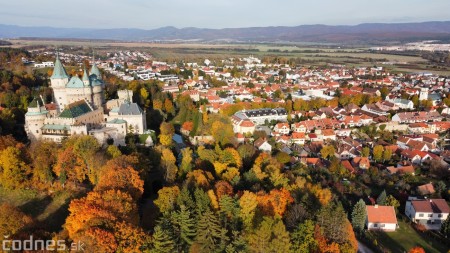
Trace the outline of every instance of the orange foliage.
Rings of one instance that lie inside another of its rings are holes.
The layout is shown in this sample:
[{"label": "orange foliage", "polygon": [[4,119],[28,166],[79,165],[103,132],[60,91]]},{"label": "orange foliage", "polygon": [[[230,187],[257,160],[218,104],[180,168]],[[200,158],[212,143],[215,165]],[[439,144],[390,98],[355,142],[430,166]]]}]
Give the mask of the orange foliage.
[{"label": "orange foliage", "polygon": [[183,123],[182,128],[183,129],[188,131],[192,131],[193,129],[193,122],[191,121],[187,121]]},{"label": "orange foliage", "polygon": [[86,166],[85,166],[83,161],[74,153],[73,146],[68,146],[65,150],[61,151],[58,155],[57,162],[53,169],[53,170],[58,177],[61,177],[62,173],[66,173],[67,179],[71,181],[77,181],[82,182],[86,178],[87,170]]},{"label": "orange foliage", "polygon": [[196,170],[189,172],[186,177],[186,181],[194,184],[199,187],[209,188],[210,184],[210,182],[214,180],[214,178],[211,173],[206,171],[200,170]]},{"label": "orange foliage", "polygon": [[136,200],[140,198],[143,193],[143,187],[144,183],[137,172],[133,168],[129,167],[122,167],[117,165],[109,166],[102,167],[102,172],[100,175],[99,180],[96,186],[95,191],[104,191],[112,189],[119,189],[126,192],[130,193]]},{"label": "orange foliage", "polygon": [[425,253],[425,250],[421,247],[417,246],[412,248],[407,252],[410,253]]},{"label": "orange foliage", "polygon": [[222,196],[227,195],[232,196],[233,192],[233,187],[228,182],[221,180],[215,184],[215,186],[216,194],[219,200],[220,200]]},{"label": "orange foliage", "polygon": [[294,200],[287,189],[281,188],[280,190],[276,189],[271,190],[269,194],[265,194],[261,192],[259,192],[257,197],[259,206],[262,210],[265,215],[277,215],[281,217],[286,210],[288,204],[292,203]]},{"label": "orange foliage", "polygon": [[314,233],[314,238],[317,242],[317,249],[319,253],[339,253],[340,251],[339,246],[337,243],[331,242],[331,243],[327,241],[327,240],[322,233],[319,225],[316,225]]}]

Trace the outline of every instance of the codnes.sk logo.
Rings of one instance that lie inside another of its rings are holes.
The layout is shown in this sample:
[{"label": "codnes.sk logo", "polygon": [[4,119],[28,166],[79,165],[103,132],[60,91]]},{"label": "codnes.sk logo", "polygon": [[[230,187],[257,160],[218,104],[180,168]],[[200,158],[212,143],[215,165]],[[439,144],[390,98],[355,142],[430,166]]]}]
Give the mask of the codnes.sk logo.
[{"label": "codnes.sk logo", "polygon": [[12,239],[8,234],[2,238],[1,246],[3,251],[25,251],[23,250],[30,251],[64,251],[68,250],[73,251],[84,251],[85,244],[80,241],[71,243],[69,247],[64,240],[42,240],[34,239],[32,235],[27,239],[23,240]]}]

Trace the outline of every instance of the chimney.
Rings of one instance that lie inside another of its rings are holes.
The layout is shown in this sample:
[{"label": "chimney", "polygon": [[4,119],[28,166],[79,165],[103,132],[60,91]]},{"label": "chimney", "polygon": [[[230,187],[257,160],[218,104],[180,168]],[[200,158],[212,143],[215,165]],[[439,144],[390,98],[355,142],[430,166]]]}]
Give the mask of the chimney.
[{"label": "chimney", "polygon": [[378,207],[377,203],[374,207],[374,208],[378,208]]}]

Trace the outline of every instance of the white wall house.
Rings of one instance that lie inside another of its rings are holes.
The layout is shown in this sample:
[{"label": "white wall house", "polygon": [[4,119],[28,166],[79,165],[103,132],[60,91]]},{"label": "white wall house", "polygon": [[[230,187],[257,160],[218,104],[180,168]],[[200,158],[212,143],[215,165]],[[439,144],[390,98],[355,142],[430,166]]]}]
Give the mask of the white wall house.
[{"label": "white wall house", "polygon": [[385,206],[375,205],[371,206],[369,205],[365,207],[367,212],[366,225],[368,230],[380,230],[388,232],[389,231],[395,231],[398,224],[394,207],[392,206]]},{"label": "white wall house", "polygon": [[439,230],[442,224],[447,218],[450,212],[450,208],[444,199],[421,199],[411,198],[406,202],[405,209],[405,215],[413,221],[413,222],[423,224],[428,230]]}]

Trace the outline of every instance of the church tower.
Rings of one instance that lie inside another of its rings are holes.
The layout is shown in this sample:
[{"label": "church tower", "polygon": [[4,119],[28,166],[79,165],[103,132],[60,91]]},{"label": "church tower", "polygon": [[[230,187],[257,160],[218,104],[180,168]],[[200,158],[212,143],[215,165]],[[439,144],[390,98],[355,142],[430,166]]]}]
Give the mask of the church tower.
[{"label": "church tower", "polygon": [[66,71],[59,58],[59,57],[58,53],[57,53],[53,71],[53,73],[50,79],[51,81],[51,87],[53,90],[53,99],[54,103],[58,106],[58,111],[62,111],[67,103],[66,93],[65,89],[66,85],[69,81],[69,77]]}]

